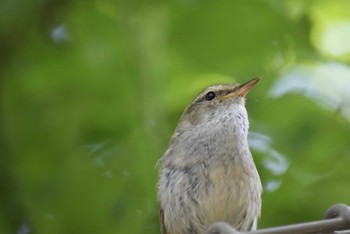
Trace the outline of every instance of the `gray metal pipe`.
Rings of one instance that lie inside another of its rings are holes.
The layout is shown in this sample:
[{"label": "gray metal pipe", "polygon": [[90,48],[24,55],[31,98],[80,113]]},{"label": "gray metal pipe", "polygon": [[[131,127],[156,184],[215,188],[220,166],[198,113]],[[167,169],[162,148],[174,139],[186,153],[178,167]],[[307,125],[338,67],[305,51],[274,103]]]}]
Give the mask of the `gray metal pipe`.
[{"label": "gray metal pipe", "polygon": [[323,220],[289,225],[283,226],[264,229],[254,231],[250,232],[239,232],[226,223],[220,222],[214,224],[210,226],[208,230],[208,234],[266,234],[300,234],[323,233],[333,233],[350,234],[350,209],[348,205],[342,204],[337,204],[328,209]]}]

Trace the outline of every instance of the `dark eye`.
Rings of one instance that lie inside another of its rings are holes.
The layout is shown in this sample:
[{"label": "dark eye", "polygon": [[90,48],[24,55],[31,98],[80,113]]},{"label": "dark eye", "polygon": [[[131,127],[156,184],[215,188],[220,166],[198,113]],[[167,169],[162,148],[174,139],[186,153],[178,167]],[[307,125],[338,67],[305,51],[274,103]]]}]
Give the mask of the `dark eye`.
[{"label": "dark eye", "polygon": [[215,93],[211,91],[212,92],[208,92],[205,97],[206,100],[209,101],[214,99],[216,95]]}]

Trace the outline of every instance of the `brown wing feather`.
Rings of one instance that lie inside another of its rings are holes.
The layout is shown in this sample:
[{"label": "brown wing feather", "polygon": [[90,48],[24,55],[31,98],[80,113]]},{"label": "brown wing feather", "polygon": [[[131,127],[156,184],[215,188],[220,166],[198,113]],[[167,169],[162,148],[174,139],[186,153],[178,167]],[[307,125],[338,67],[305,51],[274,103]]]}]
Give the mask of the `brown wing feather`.
[{"label": "brown wing feather", "polygon": [[160,209],[160,220],[161,232],[162,234],[166,234],[167,233],[166,228],[164,222],[164,214],[162,209]]}]

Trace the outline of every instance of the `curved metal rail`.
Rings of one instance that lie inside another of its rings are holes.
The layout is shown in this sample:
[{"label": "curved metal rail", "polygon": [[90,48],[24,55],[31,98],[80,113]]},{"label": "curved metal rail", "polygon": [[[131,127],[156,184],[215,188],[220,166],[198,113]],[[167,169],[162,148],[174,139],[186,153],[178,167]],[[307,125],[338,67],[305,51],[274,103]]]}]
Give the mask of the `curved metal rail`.
[{"label": "curved metal rail", "polygon": [[221,222],[216,223],[210,226],[208,230],[208,234],[266,234],[300,234],[323,233],[333,233],[350,234],[350,209],[348,205],[342,204],[337,204],[330,207],[327,211],[323,220],[303,223],[283,226],[264,229],[248,232],[239,232],[229,225],[227,223]]}]

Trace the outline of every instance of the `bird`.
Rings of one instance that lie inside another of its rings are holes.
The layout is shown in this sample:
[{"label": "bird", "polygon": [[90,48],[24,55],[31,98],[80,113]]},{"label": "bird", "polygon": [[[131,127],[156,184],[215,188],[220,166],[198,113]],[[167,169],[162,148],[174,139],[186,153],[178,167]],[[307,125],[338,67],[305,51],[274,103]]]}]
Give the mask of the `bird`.
[{"label": "bird", "polygon": [[181,116],[177,126],[172,136],[167,149],[157,163],[159,170],[157,189],[157,199],[160,210],[160,225],[162,234],[199,234],[206,233],[210,225],[216,222],[224,222],[232,226],[238,231],[245,231],[256,230],[257,221],[260,216],[262,187],[260,178],[248,145],[248,132],[249,124],[247,111],[245,107],[245,96],[261,78],[255,78],[243,84],[220,84],[207,87],[189,104]]}]

